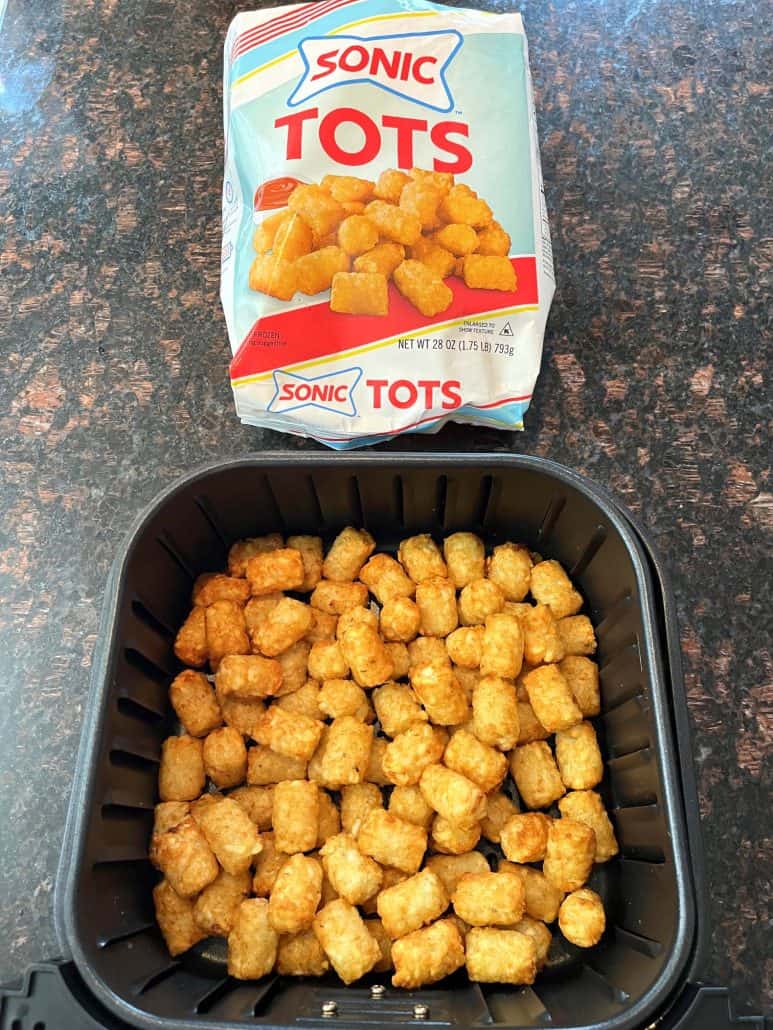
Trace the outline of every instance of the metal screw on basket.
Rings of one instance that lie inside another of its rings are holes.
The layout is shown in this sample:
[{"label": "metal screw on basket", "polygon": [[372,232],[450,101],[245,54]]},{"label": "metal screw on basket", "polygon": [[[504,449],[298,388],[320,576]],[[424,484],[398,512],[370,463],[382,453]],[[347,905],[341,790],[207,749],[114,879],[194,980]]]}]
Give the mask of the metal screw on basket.
[{"label": "metal screw on basket", "polygon": [[428,1005],[421,1003],[414,1004],[413,1013],[414,1020],[425,1020],[429,1018],[430,1011]]},{"label": "metal screw on basket", "polygon": [[370,991],[371,996],[374,1000],[378,1000],[384,997],[385,993],[385,987],[380,984],[375,984],[371,986]]},{"label": "metal screw on basket", "polygon": [[333,1000],[329,1000],[322,1003],[321,1014],[323,1018],[331,1018],[337,1016],[337,1003]]}]

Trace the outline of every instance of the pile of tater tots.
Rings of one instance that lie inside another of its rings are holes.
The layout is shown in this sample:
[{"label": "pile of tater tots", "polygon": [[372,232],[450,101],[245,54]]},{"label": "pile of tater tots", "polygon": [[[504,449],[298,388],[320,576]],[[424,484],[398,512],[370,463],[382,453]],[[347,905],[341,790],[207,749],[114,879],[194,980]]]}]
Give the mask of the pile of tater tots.
[{"label": "pile of tater tots", "polygon": [[369,972],[391,973],[394,987],[414,988],[437,981],[464,967],[471,981],[529,984],[546,962],[554,923],[569,942],[584,949],[598,943],[606,926],[599,894],[585,886],[595,863],[607,862],[619,849],[599,792],[604,766],[591,721],[600,711],[595,635],[580,595],[561,566],[511,542],[495,546],[489,556],[475,534],[456,532],[439,545],[427,534],[403,540],[395,557],[379,552],[369,532],[349,527],[337,536],[325,555],[320,537],[271,535],[238,541],[230,550],[227,573],[202,574],[193,586],[193,607],[176,637],[175,654],[186,667],[172,682],[169,697],[183,730],[163,743],[150,858],[163,876],[154,891],[157,920],[171,955],[179,955],[209,936],[227,937],[229,974],[245,980],[269,975],[321,976],[331,969],[348,985]]}]

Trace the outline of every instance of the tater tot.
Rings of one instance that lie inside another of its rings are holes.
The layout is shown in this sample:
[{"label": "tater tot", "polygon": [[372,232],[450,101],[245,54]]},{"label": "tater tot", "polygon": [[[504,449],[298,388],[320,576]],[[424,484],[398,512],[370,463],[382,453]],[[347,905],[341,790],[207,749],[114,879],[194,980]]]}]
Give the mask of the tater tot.
[{"label": "tater tot", "polygon": [[533,983],[537,973],[537,962],[536,945],[529,935],[514,929],[496,929],[488,927],[473,927],[465,938],[466,966],[470,980],[477,982],[488,982],[520,985]]},{"label": "tater tot", "polygon": [[229,550],[228,557],[228,568],[230,576],[246,577],[246,562],[256,554],[282,548],[284,543],[281,535],[276,532],[262,536],[243,539],[234,543]]},{"label": "tater tot", "polygon": [[243,809],[259,830],[270,830],[272,823],[273,788],[269,786],[241,786],[227,795]]},{"label": "tater tot", "polygon": [[325,715],[333,719],[345,716],[352,716],[366,722],[372,721],[373,715],[367,696],[363,690],[350,679],[329,679],[324,682],[319,695],[319,704],[321,712]]},{"label": "tater tot", "polygon": [[364,606],[368,600],[368,589],[364,583],[356,582],[348,583],[320,580],[313,592],[310,599],[311,606],[317,608],[326,613],[339,616],[351,609]]},{"label": "tater tot", "polygon": [[459,184],[451,188],[441,205],[441,216],[449,222],[465,223],[470,226],[483,228],[491,225],[494,218],[490,207],[484,200],[480,199],[474,191],[464,184]]},{"label": "tater tot", "polygon": [[273,832],[262,833],[260,838],[262,847],[262,851],[256,856],[254,864],[255,870],[252,883],[253,892],[258,896],[268,898],[270,894],[279,871],[287,861],[289,856],[277,850]]},{"label": "tater tot", "polygon": [[161,835],[181,823],[190,813],[190,804],[186,802],[161,802],[154,807],[154,819],[149,852],[149,857],[152,863],[157,866],[156,848]]},{"label": "tater tot", "polygon": [[456,588],[460,589],[477,579],[483,578],[485,562],[483,542],[476,535],[468,532],[457,532],[446,538],[443,543],[443,551],[448,570],[448,577]]},{"label": "tater tot", "polygon": [[[454,733],[445,750],[443,761],[448,768],[464,776],[473,782],[486,794],[500,785],[508,771],[507,759],[504,754],[494,748],[484,744],[468,730],[461,728]],[[483,814],[477,818],[485,818]]]},{"label": "tater tot", "polygon": [[478,844],[481,834],[480,824],[461,826],[451,822],[438,814],[433,821],[431,828],[431,839],[434,850],[442,854],[453,855],[462,855],[472,850]]},{"label": "tater tot", "polygon": [[543,867],[543,872],[547,879],[557,887],[566,892],[574,891],[583,886],[591,872],[595,854],[595,834],[591,827],[571,818],[564,817],[551,821]]},{"label": "tater tot", "polygon": [[292,854],[278,872],[269,900],[269,921],[272,928],[279,934],[294,934],[310,928],[321,897],[322,875],[322,867],[319,861],[302,854]]},{"label": "tater tot", "polygon": [[349,672],[349,666],[341,650],[338,640],[324,640],[313,644],[308,656],[308,673],[310,677],[320,681],[339,679],[345,678]]},{"label": "tater tot", "polygon": [[520,878],[512,876],[506,872],[489,872],[469,873],[461,877],[452,895],[452,902],[455,912],[471,926],[506,925],[516,922],[522,917],[525,905],[524,888]]},{"label": "tater tot", "polygon": [[294,976],[311,976],[318,977],[322,976],[329,970],[330,966],[326,956],[320,944],[312,930],[306,930],[295,934],[282,935],[279,939],[276,966],[276,972],[281,975]]},{"label": "tater tot", "polygon": [[458,615],[455,588],[450,580],[442,577],[433,577],[421,580],[416,586],[416,604],[420,612],[421,632],[425,637],[444,637],[453,631],[458,624]]},{"label": "tater tot", "polygon": [[480,664],[482,650],[484,629],[481,625],[457,628],[447,636],[445,643],[448,654],[454,664],[467,669],[477,669]]},{"label": "tater tot", "polygon": [[337,239],[334,235],[324,246],[298,259],[295,263],[298,290],[305,295],[313,296],[330,289],[335,275],[349,270],[351,260],[348,254],[337,245]]},{"label": "tater tot", "polygon": [[483,836],[493,843],[500,843],[502,828],[510,817],[519,811],[518,805],[509,797],[501,791],[494,791],[487,795],[487,801],[486,814],[481,821],[481,831]]},{"label": "tater tot", "polygon": [[325,580],[337,582],[350,582],[356,579],[365,563],[375,548],[375,543],[371,535],[364,530],[358,530],[351,527],[347,527],[338,534],[331,546],[323,562],[323,576]]},{"label": "tater tot", "polygon": [[556,761],[563,781],[566,787],[572,790],[585,790],[596,786],[603,777],[604,767],[594,728],[590,722],[584,721],[568,729],[556,732],[555,749]]},{"label": "tater tot", "polygon": [[261,786],[272,785],[284,780],[299,779],[306,775],[306,762],[297,758],[279,754],[263,746],[258,745],[249,749],[247,756],[247,769],[246,780],[249,785]]},{"label": "tater tot", "polygon": [[301,687],[291,693],[281,696],[274,702],[276,706],[287,712],[303,714],[313,719],[322,719],[324,715],[319,706],[319,696],[321,692],[320,684],[315,679],[307,679]]},{"label": "tater tot", "polygon": [[430,664],[438,664],[450,666],[451,664],[444,640],[434,637],[420,636],[408,644],[409,664],[409,671],[419,666]]},{"label": "tater tot", "polygon": [[213,793],[207,792],[190,804],[190,813],[197,825],[200,825],[200,817],[207,808],[220,802],[226,796],[219,792]]},{"label": "tater tot", "polygon": [[336,639],[336,633],[338,617],[334,615],[330,615],[315,608],[311,608],[312,618],[311,625],[306,637],[310,644],[314,644],[324,640],[332,640]]},{"label": "tater tot", "polygon": [[519,619],[516,616],[503,612],[490,615],[486,618],[481,650],[480,667],[482,676],[496,676],[513,679],[520,674],[523,658],[523,635]]},{"label": "tater tot", "polygon": [[394,670],[393,665],[382,639],[377,630],[365,624],[357,624],[346,630],[340,640],[341,650],[350,668],[352,676],[360,686],[369,688],[380,685],[391,679]]},{"label": "tater tot", "polygon": [[250,591],[249,584],[242,578],[232,577],[219,573],[205,573],[198,576],[194,584],[192,595],[192,604],[206,607],[218,600],[232,600],[243,604],[250,598]]},{"label": "tater tot", "polygon": [[411,724],[402,732],[397,734],[386,747],[383,760],[384,771],[391,782],[398,785],[407,786],[418,784],[423,771],[428,766],[441,760],[445,746],[445,741],[436,728],[425,722],[416,722]]},{"label": "tater tot", "polygon": [[247,632],[243,608],[237,601],[220,600],[205,608],[206,633],[208,653],[211,666],[215,670],[224,656],[249,654],[251,649],[249,636]]},{"label": "tater tot", "polygon": [[194,606],[177,633],[174,644],[174,652],[177,658],[186,665],[198,668],[202,667],[206,664],[209,654],[207,643],[206,622],[206,609]]},{"label": "tater tot", "polygon": [[223,869],[235,876],[245,872],[250,866],[254,856],[260,853],[262,846],[256,826],[238,803],[229,798],[224,798],[216,804],[209,806],[202,811],[198,819],[201,830]]},{"label": "tater tot", "polygon": [[479,245],[477,253],[488,256],[508,256],[511,248],[511,236],[494,220],[490,226],[481,230],[478,234]]},{"label": "tater tot", "polygon": [[426,862],[426,868],[432,870],[442,882],[449,897],[453,894],[461,878],[468,873],[485,873],[490,871],[488,863],[483,854],[477,851],[471,851],[465,854],[455,855],[431,855]]},{"label": "tater tot", "polygon": [[447,567],[440,550],[432,538],[427,534],[407,538],[401,542],[398,549],[398,559],[409,576],[414,583],[419,583],[427,579],[438,577],[443,578],[447,576]]},{"label": "tater tot", "polygon": [[[408,878],[408,874],[392,867],[382,867],[383,878],[382,885],[382,891]],[[359,907],[365,915],[372,916],[377,914],[377,901],[378,895],[374,895],[368,899]]]},{"label": "tater tot", "polygon": [[383,171],[376,182],[374,189],[374,197],[393,204],[398,204],[403,189],[406,184],[410,182],[410,176],[403,172],[393,169],[388,169]]},{"label": "tater tot", "polygon": [[354,982],[374,967],[381,957],[381,949],[369,932],[356,908],[340,897],[331,902],[318,912],[313,923],[313,930],[335,971],[346,984]]},{"label": "tater tot", "polygon": [[414,244],[421,235],[422,228],[420,220],[412,213],[380,200],[374,200],[366,206],[365,215],[376,228],[381,236],[389,240],[408,246]]},{"label": "tater tot", "polygon": [[386,642],[385,648],[393,664],[393,676],[394,680],[401,680],[407,677],[410,667],[410,659],[408,649],[404,643],[398,642]]},{"label": "tater tot", "polygon": [[508,929],[519,932],[531,939],[534,944],[536,952],[536,970],[540,970],[545,966],[552,941],[552,934],[544,923],[533,918],[528,915],[524,915],[521,920]]},{"label": "tater tot", "polygon": [[520,795],[527,807],[531,809],[544,808],[564,795],[565,789],[549,745],[543,741],[536,741],[516,748],[512,752],[510,758],[511,771]]},{"label": "tater tot", "polygon": [[523,681],[527,691],[530,703],[539,722],[551,733],[568,729],[582,721],[582,713],[575,702],[568,684],[557,665],[545,665],[532,670],[525,676]]},{"label": "tater tot", "polygon": [[421,706],[412,690],[408,685],[389,682],[373,691],[372,698],[377,717],[385,734],[390,737],[395,737],[404,732],[414,723],[428,721],[428,715]]},{"label": "tater tot", "polygon": [[520,877],[524,885],[525,897],[525,910],[527,917],[547,923],[554,922],[558,915],[559,908],[564,896],[564,892],[556,887],[544,876],[543,872],[526,865],[515,864],[504,859],[500,859],[498,867],[499,871],[507,871]]},{"label": "tater tot", "polygon": [[550,735],[537,718],[529,702],[518,700],[519,727],[518,746],[540,740],[546,740]]},{"label": "tater tot", "polygon": [[193,897],[215,880],[219,870],[218,862],[207,840],[192,816],[188,815],[177,825],[158,836],[155,846],[155,863],[167,878],[172,889],[182,897]]},{"label": "tater tot", "polygon": [[225,726],[210,733],[204,740],[202,754],[206,774],[217,787],[224,788],[234,787],[244,782],[247,769],[247,749],[241,733],[232,727]]},{"label": "tater tot", "polygon": [[369,855],[382,865],[391,866],[410,874],[417,872],[421,864],[427,846],[427,834],[424,829],[399,818],[381,808],[373,808],[368,813],[361,824],[357,838],[358,846],[363,853]]},{"label": "tater tot", "polygon": [[344,210],[339,202],[319,185],[315,184],[301,184],[295,188],[288,200],[288,207],[302,216],[306,222],[318,236],[324,236],[333,231],[342,219],[344,214]]},{"label": "tater tot", "polygon": [[[478,289],[497,290],[510,292],[517,290],[517,276],[515,270],[508,257],[500,256],[486,256],[469,252],[464,258],[463,273],[464,282],[470,289]],[[476,245],[480,244],[476,236]]]},{"label": "tater tot", "polygon": [[259,655],[225,655],[222,660],[215,675],[215,683],[218,696],[221,700],[225,698],[234,698],[246,701],[258,700],[275,695],[281,690],[283,677],[281,664],[275,659],[263,657]]},{"label": "tater tot", "polygon": [[298,713],[290,713],[273,704],[265,713],[256,731],[256,741],[275,752],[308,762],[316,749],[325,725],[320,721]]},{"label": "tater tot", "polygon": [[512,543],[506,543],[495,547],[487,563],[487,577],[498,585],[507,601],[522,602],[529,591],[532,563],[528,548]]},{"label": "tater tot", "polygon": [[360,572],[360,578],[368,587],[378,603],[383,605],[400,597],[413,597],[416,591],[416,583],[404,573],[402,565],[387,554],[374,554],[372,558],[364,565]]},{"label": "tater tot", "polygon": [[475,625],[484,625],[487,617],[502,610],[504,603],[504,597],[498,585],[490,580],[481,578],[468,583],[461,591],[458,602],[459,619],[462,625],[468,626]]},{"label": "tater tot", "polygon": [[153,896],[156,919],[164,939],[167,949],[172,957],[182,954],[208,935],[208,931],[201,928],[194,918],[194,904],[191,899],[182,897],[175,892],[168,881],[164,879],[153,889]]},{"label": "tater tot", "polygon": [[196,737],[202,737],[223,723],[222,713],[213,689],[205,675],[187,668],[175,678],[170,687],[170,701],[187,734]]},{"label": "tater tot", "polygon": [[277,591],[296,590],[301,587],[305,577],[305,571],[301,552],[292,548],[285,548],[267,552],[259,553],[248,559],[246,566],[246,575],[253,596],[263,596]]},{"label": "tater tot", "polygon": [[374,737],[370,751],[368,764],[365,775],[365,780],[381,786],[387,786],[391,785],[391,781],[384,770],[383,761],[388,741],[382,737]]},{"label": "tater tot", "polygon": [[482,677],[474,689],[472,702],[473,720],[473,732],[480,741],[502,751],[507,751],[513,748],[517,741],[519,732],[519,718],[516,692],[512,682],[495,676]]},{"label": "tater tot", "polygon": [[400,597],[392,600],[385,602],[381,610],[379,627],[384,641],[392,641],[411,642],[418,634],[422,623],[421,608],[409,597]]},{"label": "tater tot", "polygon": [[455,922],[450,918],[437,921],[429,926],[415,931],[395,941],[392,947],[392,958],[396,972],[392,978],[392,986],[412,989],[438,981],[449,975],[464,964],[465,956],[463,941]]},{"label": "tater tot", "polygon": [[455,725],[465,722],[469,717],[470,711],[466,696],[451,669],[450,665],[431,664],[418,666],[411,669],[410,674],[411,685],[416,695],[426,709],[431,721],[439,725]]},{"label": "tater tot", "polygon": [[395,786],[390,796],[388,807],[388,811],[402,819],[429,830],[431,824],[435,814],[434,810],[427,803],[418,786]]},{"label": "tater tot", "polygon": [[392,242],[379,244],[355,258],[352,268],[355,272],[372,273],[380,274],[389,280],[397,267],[405,259],[405,248],[400,244]]},{"label": "tater tot", "polygon": [[341,204],[368,200],[373,194],[375,182],[354,176],[341,176],[329,174],[322,179],[321,187],[329,191],[332,196]]},{"label": "tater tot", "polygon": [[594,862],[599,863],[605,862],[618,853],[619,848],[610,819],[599,794],[591,790],[581,790],[568,793],[559,802],[559,808],[562,816],[583,823],[593,829],[595,836],[595,847]]},{"label": "tater tot", "polygon": [[322,847],[327,840],[339,833],[341,828],[339,810],[332,798],[324,790],[320,790],[318,795],[319,805],[317,847]]},{"label": "tater tot", "polygon": [[381,792],[375,784],[369,783],[359,783],[341,787],[341,823],[344,831],[356,837],[359,831],[360,826],[365,817],[372,808],[383,808],[383,801]]},{"label": "tater tot", "polygon": [[477,232],[470,226],[463,223],[449,223],[433,235],[434,241],[457,257],[463,257],[470,254],[477,249],[479,244]]},{"label": "tater tot", "polygon": [[425,869],[400,883],[381,892],[377,900],[377,910],[386,931],[390,937],[394,939],[402,937],[437,919],[448,907],[449,897],[441,879],[430,869]]},{"label": "tater tot", "polygon": [[601,712],[598,665],[585,657],[579,656],[568,656],[559,663],[559,667],[568,684],[577,705],[585,718],[596,716]]},{"label": "tater tot", "polygon": [[570,893],[561,904],[558,917],[559,927],[564,937],[576,946],[586,948],[595,946],[602,937],[606,925],[605,914],[602,901],[598,894],[589,888],[583,888]]},{"label": "tater tot", "polygon": [[583,602],[582,596],[574,588],[567,574],[558,562],[553,559],[536,563],[532,568],[530,586],[531,594],[539,604],[544,604],[549,606],[555,619],[559,620],[576,614],[582,606]]},{"label": "tater tot", "polygon": [[447,278],[452,273],[457,259],[454,254],[429,237],[421,237],[410,249],[410,258],[419,261],[427,266],[432,271],[434,275],[442,279]]},{"label": "tater tot", "polygon": [[533,666],[543,663],[559,662],[565,656],[565,649],[558,630],[558,625],[549,607],[545,605],[537,605],[530,608],[524,615],[522,622],[522,626],[524,637],[524,657],[526,662]]},{"label": "tater tot", "polygon": [[507,859],[513,862],[522,864],[541,861],[544,859],[550,820],[543,812],[515,813],[502,828],[500,838],[501,847]]},{"label": "tater tot", "polygon": [[257,652],[259,649],[256,643],[256,635],[268,618],[270,614],[284,596],[281,592],[275,592],[267,595],[250,599],[245,606],[244,614],[248,632],[251,639],[253,652]]},{"label": "tater tot", "polygon": [[311,626],[312,617],[310,608],[301,602],[291,598],[283,597],[271,611],[266,619],[253,635],[253,641],[265,656],[274,657],[282,653],[306,635]]},{"label": "tater tot", "polygon": [[380,864],[361,852],[354,837],[347,833],[340,833],[329,839],[320,851],[325,872],[332,886],[339,896],[355,906],[361,904],[380,890],[383,878]]},{"label": "tater tot", "polygon": [[419,220],[423,230],[429,229],[437,223],[438,209],[443,195],[431,182],[414,180],[405,185],[400,195],[399,204],[400,208],[416,216]]},{"label": "tater tot", "polygon": [[373,727],[352,716],[342,716],[333,720],[329,728],[321,764],[321,772],[325,783],[341,785],[357,783],[364,779],[373,740]]},{"label": "tater tot", "polygon": [[323,546],[321,538],[317,536],[305,535],[295,535],[287,538],[287,547],[300,552],[304,570],[304,577],[302,582],[296,589],[304,593],[312,590],[320,580],[322,574]]},{"label": "tater tot", "polygon": [[378,962],[372,968],[372,972],[384,972],[392,969],[393,965],[391,957],[391,952],[392,940],[386,932],[380,919],[376,918],[368,918],[365,922],[365,926],[380,948],[381,956]]},{"label": "tater tot", "polygon": [[203,757],[203,745],[200,739],[185,735],[177,737],[169,737],[162,743],[161,759],[158,777],[159,796],[161,801],[193,801],[203,792],[206,778]]},{"label": "tater tot", "polygon": [[275,845],[278,851],[289,854],[309,851],[316,847],[318,834],[319,812],[319,789],[317,783],[304,780],[285,780],[277,784],[274,790],[273,811],[273,828]]},{"label": "tater tot", "polygon": [[203,890],[196,900],[194,908],[194,918],[198,926],[209,936],[227,936],[233,927],[239,905],[250,892],[252,878],[248,869],[235,876],[222,869],[214,881]]},{"label": "tater tot", "polygon": [[339,616],[337,622],[335,639],[340,642],[346,632],[350,629],[360,626],[367,626],[375,630],[378,630],[378,614],[369,607],[357,607],[350,609]]},{"label": "tater tot", "polygon": [[426,318],[431,318],[448,309],[453,300],[453,293],[443,280],[429,267],[420,261],[410,259],[402,262],[395,271],[393,276],[394,282],[401,294]]},{"label": "tater tot", "polygon": [[558,631],[565,650],[566,655],[579,656],[587,656],[595,653],[597,645],[594,629],[588,616],[580,615],[573,615],[558,620]]},{"label": "tater tot", "polygon": [[278,228],[273,241],[272,250],[273,254],[284,261],[293,262],[298,258],[310,252],[313,247],[313,234],[311,228],[299,214],[293,213],[286,218]]},{"label": "tater tot", "polygon": [[291,300],[298,288],[297,273],[294,263],[273,254],[255,256],[250,268],[248,280],[250,289],[284,301]]},{"label": "tater tot", "polygon": [[356,257],[372,249],[378,243],[379,233],[373,223],[363,214],[351,214],[341,222],[338,228],[338,242],[341,248],[352,257]]},{"label": "tater tot", "polygon": [[[455,664],[452,668],[454,674],[464,691],[469,703],[471,703],[475,687],[480,681],[480,673],[478,669],[471,669]],[[476,627],[469,627],[475,630]]]},{"label": "tater tot", "polygon": [[243,900],[237,911],[233,928],[228,937],[228,974],[234,978],[246,980],[257,979],[271,972],[275,964],[279,937],[270,925],[268,914],[269,902],[259,898]]},{"label": "tater tot", "polygon": [[414,167],[410,171],[410,177],[419,182],[426,185],[430,185],[437,190],[445,197],[454,184],[455,178],[452,173],[446,172],[431,171]]}]

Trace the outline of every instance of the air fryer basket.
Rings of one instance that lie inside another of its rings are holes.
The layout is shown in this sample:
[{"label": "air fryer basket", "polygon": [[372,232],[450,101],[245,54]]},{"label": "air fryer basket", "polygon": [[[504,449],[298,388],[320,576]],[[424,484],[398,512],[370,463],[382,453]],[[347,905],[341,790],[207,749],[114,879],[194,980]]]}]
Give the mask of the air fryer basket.
[{"label": "air fryer basket", "polygon": [[[696,906],[664,654],[663,616],[644,547],[632,525],[607,497],[580,477],[548,461],[514,456],[371,455],[367,457],[314,455],[269,455],[219,464],[189,476],[160,496],[141,518],[117,561],[109,586],[58,888],[61,929],[77,969],[70,970],[71,992],[86,996],[97,1025],[166,1028],[280,1027],[320,1025],[323,1001],[337,1002],[336,1024],[346,1027],[415,1025],[414,1004],[427,1004],[430,1024],[628,1028],[654,1023],[683,991],[696,945]],[[191,583],[198,573],[224,566],[229,543],[243,536],[272,531],[321,533],[327,542],[346,524],[366,526],[385,550],[415,531],[443,535],[463,528],[479,532],[488,545],[514,538],[563,563],[581,588],[598,635],[603,710],[598,725],[607,763],[606,795],[620,843],[620,857],[595,870],[592,883],[605,897],[609,929],[600,945],[586,953],[555,940],[548,970],[531,989],[468,984],[463,976],[409,994],[388,988],[383,998],[374,999],[368,988],[378,977],[348,989],[338,982],[274,978],[243,984],[225,976],[223,941],[207,941],[179,960],[170,960],[153,919],[151,890],[157,876],[146,858],[161,742],[174,725],[166,690],[178,667],[171,648],[174,632],[188,610]]]}]

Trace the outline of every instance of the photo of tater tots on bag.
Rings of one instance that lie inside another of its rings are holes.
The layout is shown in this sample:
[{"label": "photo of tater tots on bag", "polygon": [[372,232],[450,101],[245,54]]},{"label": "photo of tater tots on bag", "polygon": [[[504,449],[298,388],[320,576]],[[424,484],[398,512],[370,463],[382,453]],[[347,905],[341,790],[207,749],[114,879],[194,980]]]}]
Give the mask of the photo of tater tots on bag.
[{"label": "photo of tater tots on bag", "polygon": [[330,309],[340,314],[384,317],[389,313],[389,281],[393,281],[400,294],[427,319],[447,311],[455,297],[445,280],[454,277],[468,288],[512,292],[517,289],[517,276],[509,258],[511,238],[495,219],[489,204],[465,183],[456,183],[453,175],[414,168],[409,173],[387,168],[375,182],[354,176],[326,175],[319,184],[300,183],[289,196],[287,208],[267,215],[253,232],[254,257],[249,274],[249,288],[287,303],[298,293],[312,297],[330,290]]}]

